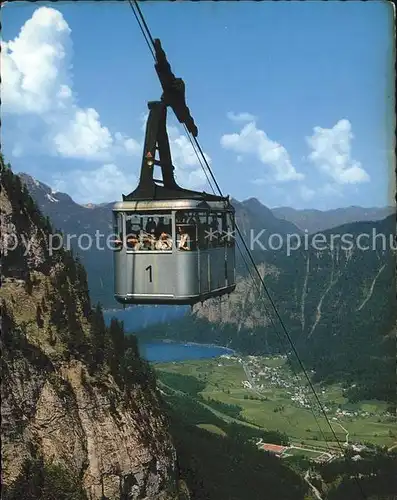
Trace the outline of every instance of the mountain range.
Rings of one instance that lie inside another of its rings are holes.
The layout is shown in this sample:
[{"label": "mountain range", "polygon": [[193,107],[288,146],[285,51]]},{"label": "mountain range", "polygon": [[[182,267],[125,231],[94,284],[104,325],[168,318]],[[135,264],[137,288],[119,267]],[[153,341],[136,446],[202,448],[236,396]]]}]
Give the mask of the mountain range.
[{"label": "mountain range", "polygon": [[[54,227],[70,237],[70,246],[80,257],[87,270],[91,298],[95,302],[100,301],[105,308],[119,308],[120,306],[113,298],[112,252],[104,245],[105,237],[100,240],[106,249],[100,250],[94,245],[86,250],[78,249],[77,239],[80,235],[89,234],[94,240],[96,231],[102,235],[112,234],[112,207],[114,202],[82,205],[77,203],[67,194],[60,192],[54,193],[50,187],[26,174],[22,173],[20,177],[42,212],[49,217]],[[370,209],[358,207],[350,207],[327,211],[309,210],[297,210],[287,207],[270,209],[262,204],[254,197],[241,202],[233,199],[232,203],[236,210],[236,216],[242,233],[248,240],[251,228],[256,234],[265,229],[265,235],[278,234],[283,237],[296,234],[302,235],[306,229],[309,233],[326,230],[349,222],[383,219],[394,212],[392,207]],[[89,241],[87,237],[81,237],[82,246],[86,245]]]},{"label": "mountain range", "polygon": [[383,207],[371,207],[367,208],[356,206],[347,207],[323,211],[312,209],[303,209],[299,210],[288,207],[280,207],[272,209],[272,213],[279,218],[294,223],[297,227],[303,231],[307,231],[311,234],[333,228],[347,223],[351,223],[363,221],[375,221],[383,219],[388,216],[396,213],[396,209],[391,206]]},{"label": "mountain range", "polygon": [[[396,260],[395,243],[396,221],[394,213],[380,220],[350,222],[351,217],[374,218],[388,213],[388,208],[371,211],[354,207],[337,211],[339,219],[347,222],[321,232],[322,248],[318,247],[318,232],[305,238],[304,230],[289,220],[276,218],[273,211],[263,205],[255,197],[241,202],[233,201],[242,237],[248,244],[251,230],[255,233],[265,230],[264,235],[279,234],[282,238],[282,246],[277,250],[272,250],[259,245],[253,248],[252,255],[283,321],[302,358],[321,380],[344,380],[353,397],[376,397],[393,400],[393,358],[395,354],[395,335],[391,333],[396,323],[396,283],[395,278]],[[246,267],[247,258],[237,253],[237,289],[230,297],[211,300],[195,307],[192,315],[184,316],[177,328],[174,317],[169,329],[163,324],[157,328],[158,336],[203,342],[215,342],[253,354],[290,350],[290,346],[269,301],[263,294]],[[107,235],[112,232],[110,205],[84,207],[76,203],[66,194],[52,192],[50,188],[23,174],[22,179],[43,212],[64,232],[78,235],[84,233],[94,235],[97,229]],[[93,302],[98,300],[106,307],[116,307],[113,298],[112,254],[110,250],[98,250],[94,247],[79,254],[87,270],[90,292]],[[335,215],[335,211],[318,213],[317,226],[326,227]],[[287,236],[293,234],[302,243],[293,250],[286,248]],[[369,249],[362,248],[358,243],[360,237],[367,246],[374,238],[375,246]],[[342,239],[350,234],[350,245]],[[156,327],[152,327],[151,334],[156,334]]]}]

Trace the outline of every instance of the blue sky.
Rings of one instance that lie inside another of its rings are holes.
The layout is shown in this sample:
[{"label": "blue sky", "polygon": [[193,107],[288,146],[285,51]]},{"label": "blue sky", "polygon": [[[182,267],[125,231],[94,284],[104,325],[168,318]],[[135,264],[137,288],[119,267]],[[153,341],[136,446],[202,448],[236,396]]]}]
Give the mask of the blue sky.
[{"label": "blue sky", "polygon": [[[392,8],[385,2],[352,2],[142,2],[141,8],[154,37],[160,38],[176,75],[184,78],[187,89],[187,101],[199,129],[199,142],[208,156],[222,191],[240,200],[254,196],[270,207],[288,205],[293,207],[326,209],[352,205],[381,206],[391,203],[393,142],[394,82],[392,52]],[[58,3],[8,4],[3,10],[2,92],[3,152],[15,171],[24,171],[58,190],[66,191],[80,203],[112,201],[133,190],[139,174],[146,102],[160,97],[160,88],[151,55],[127,2]],[[171,117],[169,130],[178,182],[187,187],[210,190],[179,123]]]}]

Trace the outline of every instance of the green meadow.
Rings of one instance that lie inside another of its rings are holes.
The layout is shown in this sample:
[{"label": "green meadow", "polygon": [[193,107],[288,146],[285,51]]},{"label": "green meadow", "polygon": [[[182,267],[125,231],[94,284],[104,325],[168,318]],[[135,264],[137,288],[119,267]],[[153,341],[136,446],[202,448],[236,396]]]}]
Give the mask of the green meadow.
[{"label": "green meadow", "polygon": [[[269,431],[278,431],[288,435],[292,444],[303,446],[313,446],[320,449],[338,449],[338,445],[325,418],[319,411],[315,411],[316,419],[311,410],[300,406],[297,402],[291,400],[291,389],[272,386],[263,382],[264,387],[259,394],[243,386],[246,377],[242,364],[235,359],[217,358],[216,359],[160,364],[155,365],[159,380],[168,387],[199,401],[211,408],[217,416],[224,415],[226,420],[238,421]],[[358,416],[338,417],[338,421],[349,433],[349,442],[368,442],[378,445],[392,446],[397,440],[397,427],[395,422],[388,422],[382,415],[388,404],[378,401],[365,401],[350,405],[343,396],[341,386],[335,385],[326,387],[317,387],[317,392],[323,405],[331,407],[339,404],[342,409],[352,412],[366,411],[377,414],[364,417]],[[343,444],[346,438],[346,432],[333,419],[333,414],[331,409],[329,420],[339,442]],[[261,359],[261,366],[283,369],[284,360],[280,358]],[[223,433],[220,429],[202,422],[201,426],[211,432]],[[289,376],[286,368],[283,372],[284,380]],[[315,404],[312,395],[311,402],[313,408]]]}]

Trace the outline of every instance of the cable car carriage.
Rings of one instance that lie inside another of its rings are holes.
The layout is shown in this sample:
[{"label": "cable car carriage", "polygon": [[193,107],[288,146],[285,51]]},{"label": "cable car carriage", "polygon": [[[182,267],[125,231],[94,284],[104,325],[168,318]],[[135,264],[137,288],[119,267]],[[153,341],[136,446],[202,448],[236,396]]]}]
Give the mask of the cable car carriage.
[{"label": "cable car carriage", "polygon": [[[235,212],[228,198],[182,188],[175,181],[169,142],[166,128],[167,106],[171,107],[179,120],[193,136],[197,137],[198,131],[185,101],[184,82],[173,75],[159,40],[155,40],[156,58],[156,68],[163,90],[161,101],[148,102],[149,115],[147,120],[144,149],[139,184],[131,194],[122,196],[123,200],[113,206],[114,230],[118,237],[115,242],[114,253],[114,271],[115,299],[122,304],[194,304],[213,297],[231,293],[235,288]],[[160,166],[162,175],[161,181],[154,179],[154,166]]]}]

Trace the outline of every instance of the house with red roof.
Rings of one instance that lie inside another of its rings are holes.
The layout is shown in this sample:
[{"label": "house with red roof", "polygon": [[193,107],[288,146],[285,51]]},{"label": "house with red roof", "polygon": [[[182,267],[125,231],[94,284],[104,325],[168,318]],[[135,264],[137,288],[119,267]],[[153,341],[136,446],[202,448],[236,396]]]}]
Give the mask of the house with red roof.
[{"label": "house with red roof", "polygon": [[279,445],[264,443],[265,444],[261,444],[260,449],[264,449],[263,450],[271,453],[279,457],[283,456],[282,455],[288,447]]}]

